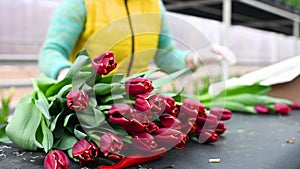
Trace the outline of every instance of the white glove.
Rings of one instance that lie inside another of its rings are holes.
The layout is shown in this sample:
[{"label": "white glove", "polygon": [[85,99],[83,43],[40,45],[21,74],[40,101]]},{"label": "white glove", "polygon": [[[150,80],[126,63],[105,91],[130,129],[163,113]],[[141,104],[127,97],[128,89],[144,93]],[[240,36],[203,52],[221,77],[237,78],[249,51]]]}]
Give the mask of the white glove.
[{"label": "white glove", "polygon": [[68,73],[70,69],[71,68],[65,68],[61,70],[58,75],[57,80],[59,81],[63,80]]},{"label": "white glove", "polygon": [[213,45],[197,51],[198,55],[194,55],[193,62],[195,66],[198,66],[203,63],[210,63],[223,62],[223,61],[229,65],[234,65],[236,62],[236,58],[234,54],[231,50],[226,47],[214,44]]}]

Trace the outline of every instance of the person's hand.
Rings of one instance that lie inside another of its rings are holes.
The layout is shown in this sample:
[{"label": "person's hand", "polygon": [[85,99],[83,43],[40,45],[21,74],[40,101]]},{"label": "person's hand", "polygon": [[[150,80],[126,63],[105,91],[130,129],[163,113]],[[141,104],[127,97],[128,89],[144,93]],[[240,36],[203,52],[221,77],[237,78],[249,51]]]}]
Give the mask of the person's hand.
[{"label": "person's hand", "polygon": [[234,65],[236,62],[236,58],[233,52],[229,49],[223,46],[217,45],[213,45],[206,48],[197,51],[197,54],[191,54],[187,59],[187,63],[190,69],[191,68],[193,70],[202,65],[203,64],[207,64],[220,62],[224,62],[228,64],[229,65]]},{"label": "person's hand", "polygon": [[65,68],[61,70],[58,75],[57,80],[60,81],[65,78],[65,77],[69,71],[71,69],[69,68]]},{"label": "person's hand", "polygon": [[215,44],[211,46],[213,47],[212,48],[211,50],[215,53],[220,56],[221,61],[225,61],[227,64],[232,65],[236,64],[237,61],[236,58],[235,54],[228,48],[227,47]]}]

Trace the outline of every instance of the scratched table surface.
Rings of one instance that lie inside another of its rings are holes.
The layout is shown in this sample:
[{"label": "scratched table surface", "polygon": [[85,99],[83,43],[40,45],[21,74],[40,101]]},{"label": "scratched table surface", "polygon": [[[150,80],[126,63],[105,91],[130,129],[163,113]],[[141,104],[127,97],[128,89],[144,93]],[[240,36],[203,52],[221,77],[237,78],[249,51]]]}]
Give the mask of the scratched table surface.
[{"label": "scratched table surface", "polygon": [[[230,121],[225,122],[228,128],[226,133],[220,139],[217,143],[206,145],[198,144],[191,141],[187,144],[185,148],[181,150],[170,150],[164,158],[137,166],[132,167],[129,169],[217,169],[300,169],[300,111],[292,111],[289,116],[273,115],[248,115],[235,113]],[[24,151],[16,146],[12,145],[0,144],[0,169],[39,169],[43,168],[43,159],[45,155],[43,152],[32,152]],[[71,169],[80,169],[81,167],[76,163],[71,162]],[[220,159],[219,163],[212,163],[208,161],[211,159]]]}]

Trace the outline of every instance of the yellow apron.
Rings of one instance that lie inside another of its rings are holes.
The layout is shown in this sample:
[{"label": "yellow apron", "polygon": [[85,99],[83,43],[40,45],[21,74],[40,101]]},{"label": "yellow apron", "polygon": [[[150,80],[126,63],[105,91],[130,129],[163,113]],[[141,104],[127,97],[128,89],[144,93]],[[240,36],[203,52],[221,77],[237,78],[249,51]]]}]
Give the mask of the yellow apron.
[{"label": "yellow apron", "polygon": [[86,49],[90,57],[93,58],[106,51],[114,51],[118,65],[116,70],[112,73],[125,73],[123,74],[128,75],[148,70],[147,69],[149,64],[153,59],[157,51],[161,23],[160,8],[160,2],[157,0],[85,0],[87,15],[84,31],[79,39],[71,57],[69,61],[73,62],[75,54],[82,49]]}]

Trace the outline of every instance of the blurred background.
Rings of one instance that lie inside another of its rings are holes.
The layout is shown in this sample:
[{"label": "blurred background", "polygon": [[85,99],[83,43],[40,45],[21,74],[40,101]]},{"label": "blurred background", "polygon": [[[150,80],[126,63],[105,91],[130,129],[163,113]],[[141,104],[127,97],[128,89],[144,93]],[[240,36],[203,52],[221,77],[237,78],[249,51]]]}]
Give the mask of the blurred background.
[{"label": "blurred background", "polygon": [[[242,74],[280,61],[300,54],[299,28],[300,16],[300,0],[162,0],[170,16],[179,18],[193,25],[207,39],[209,43],[224,45],[231,49],[237,56],[237,64],[233,66],[229,67],[229,74],[232,75]],[[40,72],[37,66],[38,54],[41,47],[49,25],[53,13],[59,4],[61,0],[18,0],[10,1],[0,0],[0,87],[6,94],[9,87],[16,87],[15,96],[12,104],[15,105],[19,98],[27,94],[32,90],[31,85],[31,78],[36,78]],[[186,38],[193,37],[193,31],[188,28],[176,27],[171,27],[171,33],[175,35],[179,34],[185,36]],[[205,45],[196,40],[191,40],[194,45]]]}]

